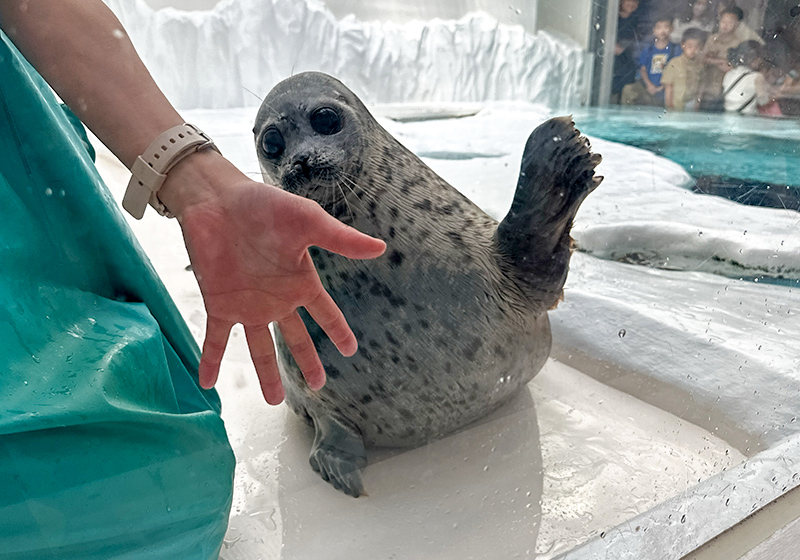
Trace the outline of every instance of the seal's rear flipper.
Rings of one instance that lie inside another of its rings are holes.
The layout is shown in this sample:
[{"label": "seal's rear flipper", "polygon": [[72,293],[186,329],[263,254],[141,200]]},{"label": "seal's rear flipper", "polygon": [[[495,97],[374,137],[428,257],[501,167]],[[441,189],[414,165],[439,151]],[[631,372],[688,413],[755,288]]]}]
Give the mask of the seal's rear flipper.
[{"label": "seal's rear flipper", "polygon": [[570,231],[574,217],[582,201],[603,179],[594,175],[594,169],[601,159],[600,154],[591,154],[588,140],[580,135],[570,117],[552,118],[536,128],[527,141],[523,155],[521,170],[515,195],[510,211],[497,228],[495,240],[504,261],[503,266],[528,296],[542,304],[545,309],[553,307],[560,299],[567,273],[570,254]]},{"label": "seal's rear flipper", "polygon": [[320,474],[324,480],[331,483],[335,488],[355,497],[365,494],[361,471],[366,467],[367,461],[365,448],[361,434],[347,422],[330,416],[324,416],[320,417],[312,415],[316,433],[309,460],[312,469]]}]

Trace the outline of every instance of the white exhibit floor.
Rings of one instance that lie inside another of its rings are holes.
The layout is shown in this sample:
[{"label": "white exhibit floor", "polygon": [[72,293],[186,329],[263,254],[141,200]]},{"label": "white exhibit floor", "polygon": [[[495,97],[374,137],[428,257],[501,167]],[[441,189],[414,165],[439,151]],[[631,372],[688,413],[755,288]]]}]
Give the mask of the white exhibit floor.
[{"label": "white exhibit floor", "polygon": [[[220,376],[223,415],[237,459],[236,488],[229,531],[220,557],[225,560],[326,558],[373,559],[551,558],[655,506],[715,474],[741,463],[748,454],[791,432],[777,402],[768,414],[731,420],[713,408],[712,392],[749,361],[762,357],[765,383],[779,392],[772,380],[796,366],[783,350],[800,328],[793,316],[800,306],[797,290],[776,286],[765,286],[692,270],[692,263],[705,261],[704,249],[685,250],[674,241],[693,227],[714,234],[726,251],[742,248],[756,260],[759,241],[782,260],[781,239],[796,247],[800,214],[762,209],[741,210],[733,203],[692,194],[680,188],[688,176],[677,165],[640,150],[595,140],[605,159],[599,170],[607,179],[587,200],[576,221],[574,238],[598,243],[588,232],[601,232],[613,244],[644,223],[653,225],[643,243],[681,251],[679,270],[656,270],[575,253],[565,301],[552,315],[558,360],[552,360],[513,402],[466,430],[421,448],[406,450],[371,450],[364,478],[368,496],[354,499],[337,492],[308,467],[312,431],[284,406],[272,407],[263,402],[241,330],[234,330]],[[393,134],[495,218],[502,217],[510,202],[526,135],[549,114],[538,106],[496,105],[466,118],[415,122],[381,121]],[[141,222],[129,221],[199,343],[206,325],[202,301],[183,246],[178,224],[149,211]],[[247,173],[258,175],[250,129],[255,108],[237,110],[193,111],[183,115],[215,138],[223,153]],[[129,175],[110,153],[99,146],[98,168],[119,201]],[[669,353],[695,357],[690,370],[678,370]],[[711,342],[719,350],[704,370],[704,348]],[[777,432],[748,448],[749,436],[766,431]],[[653,339],[663,341],[664,353],[650,354]],[[689,391],[694,409],[678,400]],[[752,225],[727,227],[739,217]],[[756,390],[754,408],[767,397]]]}]

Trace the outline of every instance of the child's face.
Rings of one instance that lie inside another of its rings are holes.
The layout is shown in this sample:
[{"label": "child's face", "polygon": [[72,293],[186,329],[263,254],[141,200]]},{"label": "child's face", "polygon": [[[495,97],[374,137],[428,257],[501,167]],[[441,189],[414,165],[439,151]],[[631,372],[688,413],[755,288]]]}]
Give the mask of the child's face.
[{"label": "child's face", "polygon": [[695,39],[688,39],[681,44],[681,46],[683,55],[687,57],[690,60],[694,60],[700,52],[702,47],[699,40]]},{"label": "child's face", "polygon": [[734,14],[726,13],[721,16],[719,23],[719,28],[720,34],[729,35],[736,31],[740,23],[738,19]]},{"label": "child's face", "polygon": [[667,21],[660,21],[655,24],[653,31],[654,35],[657,39],[664,40],[668,39],[673,29],[672,23]]}]

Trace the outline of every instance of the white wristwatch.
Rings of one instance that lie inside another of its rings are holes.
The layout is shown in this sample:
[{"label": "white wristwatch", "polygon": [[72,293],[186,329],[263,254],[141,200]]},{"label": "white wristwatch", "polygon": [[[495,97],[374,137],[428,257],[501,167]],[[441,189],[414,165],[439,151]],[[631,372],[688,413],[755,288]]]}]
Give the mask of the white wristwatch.
[{"label": "white wristwatch", "polygon": [[185,123],[171,128],[158,136],[136,160],[131,169],[132,175],[123,198],[122,205],[134,218],[141,219],[148,203],[162,215],[169,217],[174,217],[158,198],[158,192],[166,179],[168,171],[180,161],[194,152],[208,148],[217,149],[210,137],[193,125]]}]

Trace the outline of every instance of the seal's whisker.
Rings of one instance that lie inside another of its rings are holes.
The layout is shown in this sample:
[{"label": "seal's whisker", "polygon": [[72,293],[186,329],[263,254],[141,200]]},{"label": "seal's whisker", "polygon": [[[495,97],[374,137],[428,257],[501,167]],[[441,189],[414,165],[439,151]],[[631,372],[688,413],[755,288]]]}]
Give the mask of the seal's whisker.
[{"label": "seal's whisker", "polygon": [[349,203],[347,199],[347,197],[341,186],[341,182],[336,182],[336,186],[338,190],[341,194],[342,195],[342,199],[347,207],[348,213],[350,217],[355,217],[355,215],[352,208]]},{"label": "seal's whisker", "polygon": [[342,173],[341,176],[342,180],[347,182],[347,186],[359,202],[363,204],[364,199],[371,201],[378,202],[378,197],[374,194],[363,189],[360,189],[354,177],[346,173]]},{"label": "seal's whisker", "polygon": [[346,186],[361,209],[366,209],[365,199],[372,202],[377,202],[378,198],[373,194],[363,190],[358,190],[358,185],[353,179],[343,175],[341,178],[342,184]]},{"label": "seal's whisker", "polygon": [[345,175],[341,176],[339,181],[339,185],[344,185],[347,189],[355,198],[359,202],[361,202],[360,197],[353,187],[355,183]]},{"label": "seal's whisker", "polygon": [[263,101],[263,98],[262,98],[249,89],[243,86],[241,86],[244,90],[252,95],[257,98],[260,102]]}]

